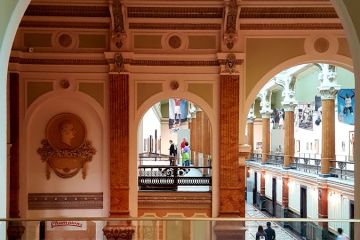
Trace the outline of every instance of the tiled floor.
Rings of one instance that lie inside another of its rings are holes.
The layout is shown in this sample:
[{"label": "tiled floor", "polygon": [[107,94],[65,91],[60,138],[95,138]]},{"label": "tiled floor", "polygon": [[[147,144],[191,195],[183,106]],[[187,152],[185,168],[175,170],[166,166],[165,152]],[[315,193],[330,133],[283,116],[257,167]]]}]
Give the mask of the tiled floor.
[{"label": "tiled floor", "polygon": [[[246,221],[246,229],[247,227],[246,236],[245,240],[254,240],[256,235],[257,230],[259,225],[262,225],[265,230],[266,228],[266,221]],[[280,226],[276,223],[272,222],[272,228],[275,230],[276,234],[276,239],[283,240],[293,240],[302,239],[298,237],[297,237],[286,230]],[[257,209],[251,205],[250,204],[246,204],[246,218],[265,218],[269,217],[267,216]]]}]

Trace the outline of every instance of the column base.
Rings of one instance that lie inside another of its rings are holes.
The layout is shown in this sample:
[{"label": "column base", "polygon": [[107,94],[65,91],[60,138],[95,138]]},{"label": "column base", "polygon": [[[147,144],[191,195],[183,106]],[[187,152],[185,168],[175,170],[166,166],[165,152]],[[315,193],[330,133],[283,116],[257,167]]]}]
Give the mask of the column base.
[{"label": "column base", "polygon": [[245,233],[246,229],[244,225],[244,222],[236,222],[224,221],[222,222],[216,222],[214,229],[217,239],[226,240],[245,240]]},{"label": "column base", "polygon": [[130,224],[132,223],[128,222],[126,223],[107,223],[107,225],[103,228],[103,232],[107,240],[131,240],[135,231],[135,227]]},{"label": "column base", "polygon": [[9,240],[21,240],[22,238],[22,236],[25,230],[25,228],[20,221],[15,221],[17,222],[9,222],[7,230],[7,235]]}]

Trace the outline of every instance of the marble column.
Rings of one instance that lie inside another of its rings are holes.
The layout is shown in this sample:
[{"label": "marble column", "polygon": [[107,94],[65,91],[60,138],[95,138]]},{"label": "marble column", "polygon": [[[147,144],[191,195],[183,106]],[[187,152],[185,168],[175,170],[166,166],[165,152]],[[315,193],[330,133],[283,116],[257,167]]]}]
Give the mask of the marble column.
[{"label": "marble column", "polygon": [[[129,135],[129,75],[120,73],[109,73],[109,119],[110,159],[110,217],[129,217]],[[132,236],[135,231],[130,222],[108,222],[106,226],[103,229],[104,234],[108,239],[115,240],[132,239]]]},{"label": "marble column", "polygon": [[[326,183],[324,182],[319,182],[318,189],[318,217],[321,218],[328,218],[328,187]],[[321,235],[321,239],[328,239],[328,222],[319,222],[320,230],[321,228],[321,233],[317,235]]]},{"label": "marble column", "polygon": [[319,76],[321,83],[319,90],[321,96],[322,102],[322,138],[321,161],[321,176],[330,176],[330,167],[336,164],[329,161],[336,160],[335,149],[335,99],[337,92],[340,87],[336,82],[336,77],[335,66],[324,64],[322,66],[322,71]]},{"label": "marble column", "polygon": [[254,113],[254,104],[252,104],[252,105],[249,112],[247,119],[247,144],[251,147],[250,149],[250,153],[253,153],[254,149],[254,121],[256,118],[255,114]]},{"label": "marble column", "polygon": [[265,89],[260,92],[259,96],[261,97],[261,101],[260,104],[261,108],[260,113],[262,117],[262,159],[260,163],[265,164],[268,159],[268,156],[270,152],[270,119],[272,111],[271,108],[271,96],[272,92],[269,90]]},{"label": "marble column", "polygon": [[284,163],[283,167],[288,169],[293,161],[295,140],[294,139],[294,110],[297,104],[295,97],[295,87],[296,77],[291,76],[284,78],[276,78],[275,81],[278,85],[282,86],[283,88],[282,94],[283,98],[282,104],[285,112],[284,120]]}]

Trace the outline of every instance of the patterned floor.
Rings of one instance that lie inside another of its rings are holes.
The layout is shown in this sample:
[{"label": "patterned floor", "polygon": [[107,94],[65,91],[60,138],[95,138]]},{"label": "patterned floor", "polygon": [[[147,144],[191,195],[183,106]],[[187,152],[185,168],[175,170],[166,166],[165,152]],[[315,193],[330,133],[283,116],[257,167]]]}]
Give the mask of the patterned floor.
[{"label": "patterned floor", "polygon": [[[257,230],[259,225],[262,225],[265,230],[266,228],[266,222],[260,221],[246,221],[246,229],[247,227],[246,236],[245,240],[254,240],[256,235]],[[276,233],[276,239],[283,240],[297,240],[302,238],[300,238],[295,236],[288,231],[283,228],[276,223],[272,222],[272,227],[275,231]],[[251,205],[250,204],[246,204],[246,218],[257,218],[268,217],[260,211]]]}]

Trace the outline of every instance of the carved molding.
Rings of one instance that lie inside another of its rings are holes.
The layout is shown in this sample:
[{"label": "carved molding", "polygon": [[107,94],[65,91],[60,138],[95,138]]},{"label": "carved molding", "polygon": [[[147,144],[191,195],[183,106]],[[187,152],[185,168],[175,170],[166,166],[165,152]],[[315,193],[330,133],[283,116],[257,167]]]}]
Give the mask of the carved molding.
[{"label": "carved molding", "polygon": [[98,192],[96,193],[28,193],[28,209],[31,210],[60,209],[103,209],[103,192]]},{"label": "carved molding", "polygon": [[211,24],[200,24],[180,23],[129,23],[129,29],[147,29],[152,30],[150,29],[167,30],[221,30],[221,24],[215,24],[217,23]]},{"label": "carved molding", "polygon": [[44,21],[35,21],[25,20],[20,23],[20,27],[27,28],[80,28],[85,29],[83,28],[90,29],[109,29],[110,27],[110,23],[106,22],[64,22],[58,21],[54,22]]},{"label": "carved molding", "polygon": [[240,14],[240,18],[338,18],[335,9],[331,7],[274,7],[242,7]]},{"label": "carved molding", "polygon": [[103,232],[106,237],[107,240],[131,240],[135,231],[135,228],[129,224],[130,225],[111,225],[107,224],[103,229]]},{"label": "carved molding", "polygon": [[109,10],[107,6],[74,6],[70,5],[66,6],[56,5],[32,5],[31,3],[25,12],[24,16],[49,16],[72,17],[110,17]]},{"label": "carved molding", "polygon": [[191,7],[128,7],[127,10],[128,18],[223,18],[223,8],[215,8],[207,7],[209,8]]},{"label": "carved molding", "polygon": [[243,30],[322,30],[326,29],[331,30],[339,30],[343,29],[342,24],[340,23],[257,23],[242,23],[244,24],[240,24],[240,29]]}]

